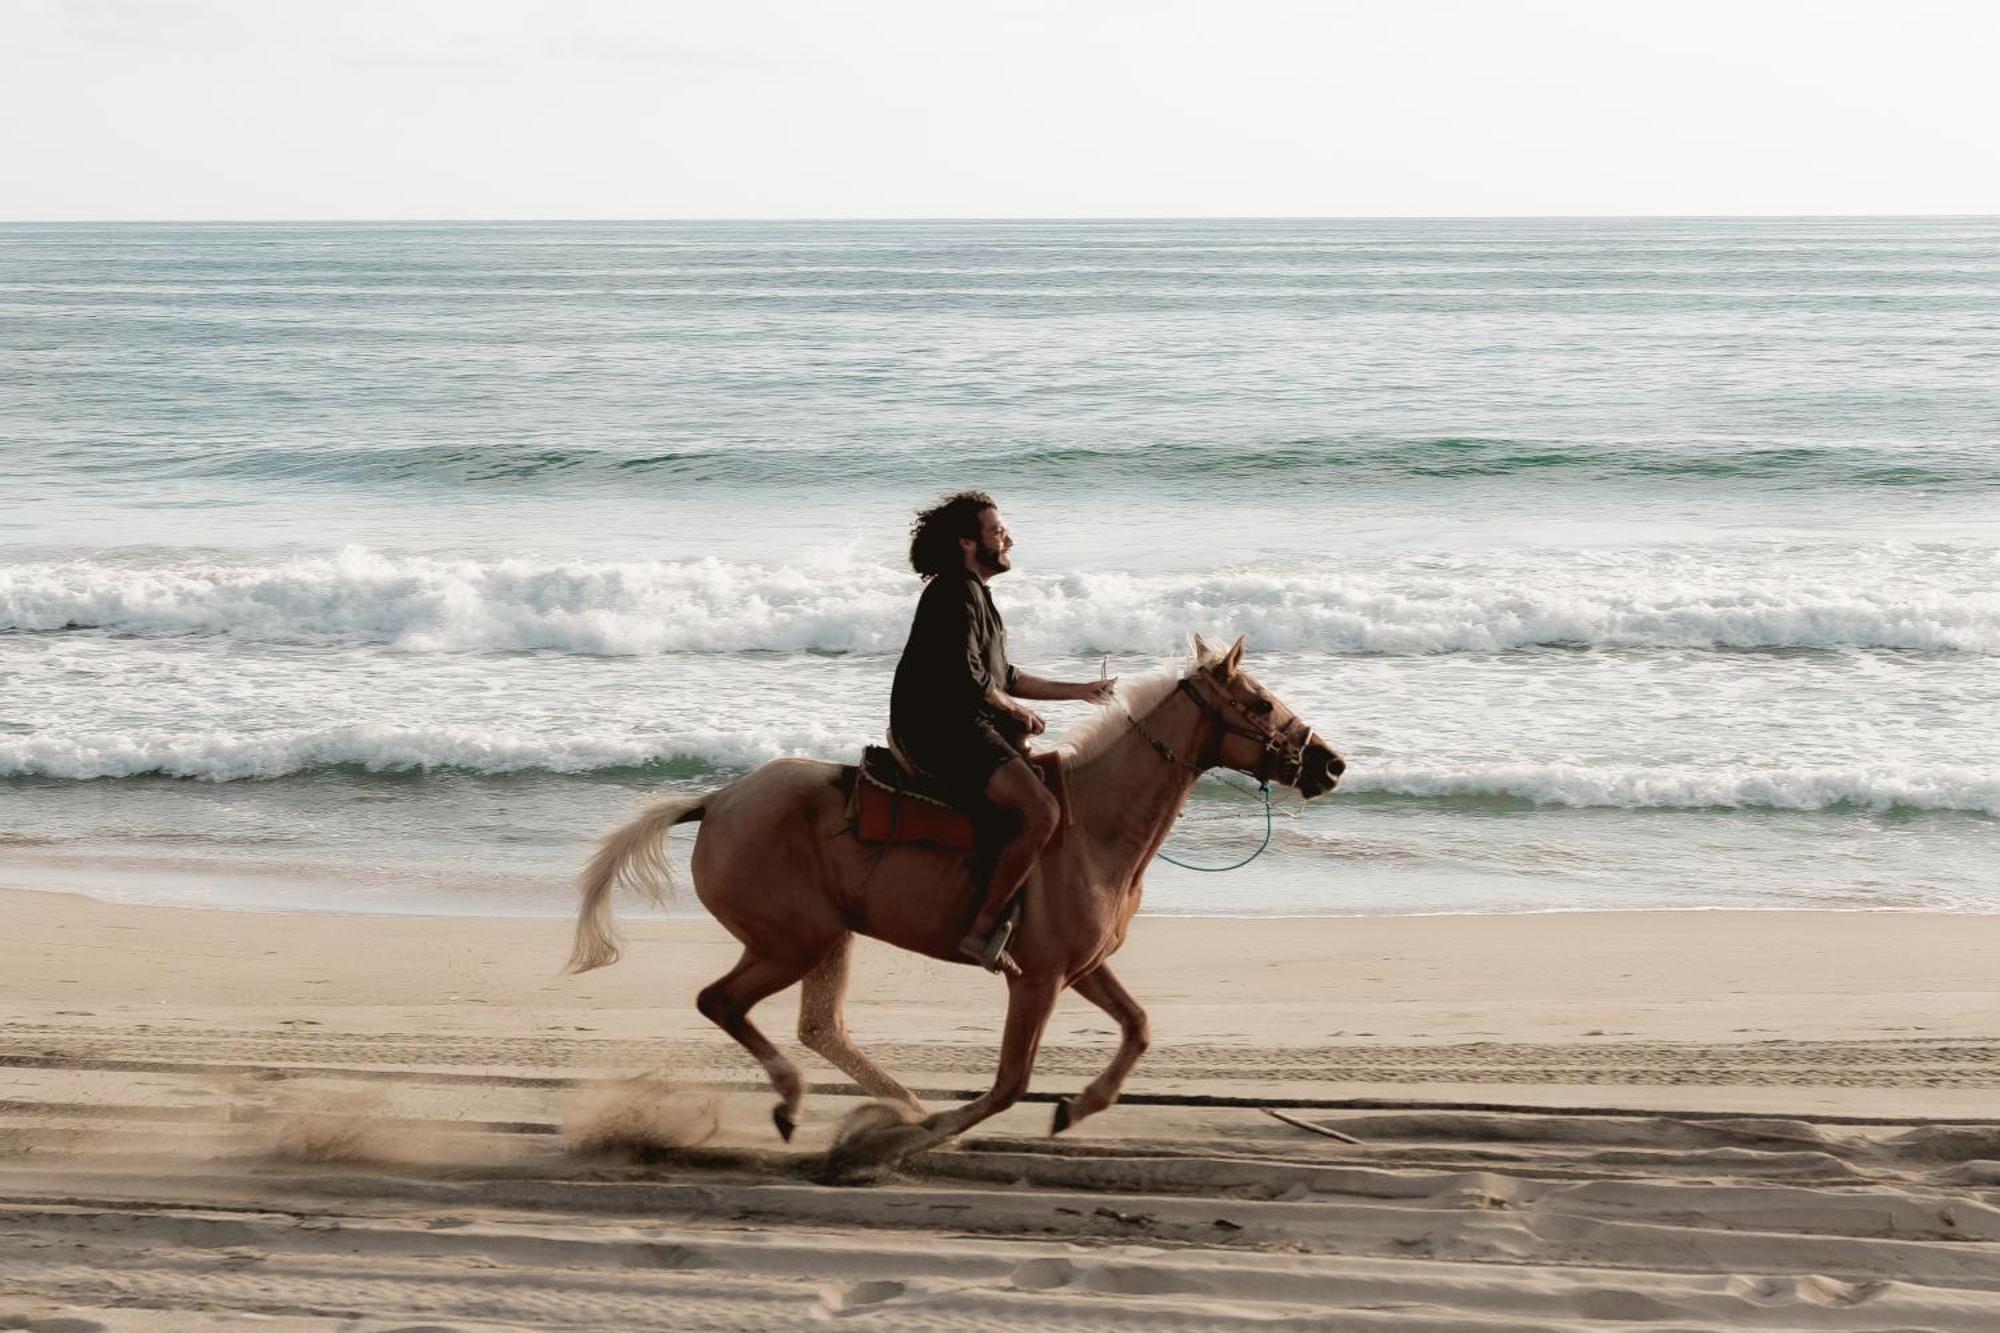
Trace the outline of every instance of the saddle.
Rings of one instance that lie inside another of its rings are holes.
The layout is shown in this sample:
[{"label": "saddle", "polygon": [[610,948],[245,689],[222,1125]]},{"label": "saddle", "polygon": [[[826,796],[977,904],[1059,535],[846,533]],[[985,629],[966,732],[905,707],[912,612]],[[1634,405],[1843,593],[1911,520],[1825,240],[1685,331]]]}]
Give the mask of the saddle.
[{"label": "saddle", "polygon": [[[843,775],[850,790],[846,814],[860,841],[872,844],[922,843],[971,853],[979,844],[974,817],[953,804],[936,781],[890,746],[864,746],[861,764],[847,767]],[[1031,768],[1055,796],[1063,812],[1056,839],[1070,818],[1062,756],[1054,751],[1024,755]]]}]

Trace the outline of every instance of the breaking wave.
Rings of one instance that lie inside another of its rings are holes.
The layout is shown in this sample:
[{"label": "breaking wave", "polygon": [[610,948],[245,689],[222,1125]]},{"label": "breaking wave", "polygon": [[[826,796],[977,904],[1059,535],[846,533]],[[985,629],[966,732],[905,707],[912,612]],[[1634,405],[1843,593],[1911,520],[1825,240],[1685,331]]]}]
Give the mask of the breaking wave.
[{"label": "breaking wave", "polygon": [[[356,777],[442,772],[486,776],[559,776],[601,780],[676,779],[724,781],[770,759],[790,754],[845,761],[855,756],[864,737],[812,724],[751,731],[692,731],[666,735],[549,735],[458,727],[359,726],[272,732],[99,733],[0,738],[0,777],[81,780],[157,777],[223,782],[343,774]],[[1355,759],[1337,800],[1450,802],[1586,809],[1815,811],[1836,810],[1967,812],[2000,817],[2000,770],[1951,765],[1886,767],[1870,770],[1836,766],[1660,765],[1538,763],[1375,764]]]},{"label": "breaking wave", "polygon": [[1981,770],[1963,766],[1911,767],[1869,771],[1837,767],[1755,768],[1738,765],[1634,767],[1520,763],[1434,769],[1405,765],[1357,768],[1341,790],[1378,797],[1521,803],[1549,807],[1665,810],[1748,809],[1803,811],[1843,809],[1975,812],[2000,818],[2000,770]]},{"label": "breaking wave", "polygon": [[461,726],[362,725],[246,733],[220,731],[93,733],[0,738],[0,776],[88,780],[153,776],[222,782],[272,779],[317,773],[402,774],[448,771],[485,775],[550,774],[607,778],[726,776],[787,753],[846,758],[859,752],[860,740],[809,727],[761,731],[691,732],[670,737],[629,735],[559,736]]},{"label": "breaking wave", "polygon": [[[1966,653],[2000,653],[2000,559],[1987,550],[1891,551],[1868,547],[1825,557],[1840,573],[1742,552],[1730,555],[1587,554],[1514,569],[1472,560],[1425,560],[1319,575],[1244,572],[1014,576],[1006,587],[1005,610],[1016,649],[1074,653],[1172,651],[1189,631],[1248,635],[1260,651],[1403,654],[1497,651],[1545,646],[1762,650],[1885,649]],[[916,589],[909,574],[882,566],[770,567],[716,562],[552,562],[394,557],[358,549],[258,566],[191,560],[146,567],[98,562],[30,563],[0,569],[0,631],[45,632],[84,629],[139,636],[211,635],[282,644],[379,644],[410,652],[545,651],[606,656],[680,652],[894,652],[902,646]]]}]

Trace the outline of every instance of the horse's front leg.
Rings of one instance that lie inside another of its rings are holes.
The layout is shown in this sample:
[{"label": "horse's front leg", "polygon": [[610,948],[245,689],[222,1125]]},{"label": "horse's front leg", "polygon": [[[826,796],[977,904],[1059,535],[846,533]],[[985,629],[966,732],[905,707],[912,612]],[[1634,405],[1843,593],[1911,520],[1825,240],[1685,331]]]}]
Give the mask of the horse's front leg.
[{"label": "horse's front leg", "polygon": [[1015,1104],[1028,1089],[1042,1034],[1064,984],[1059,976],[1039,974],[1009,978],[1009,1004],[1005,1023],[999,1068],[994,1085],[985,1095],[960,1107],[932,1115],[921,1124],[941,1139],[956,1135]]},{"label": "horse's front leg", "polygon": [[1114,1104],[1126,1078],[1150,1045],[1148,1016],[1107,967],[1102,965],[1073,982],[1073,990],[1114,1018],[1121,1027],[1121,1043],[1108,1067],[1075,1098],[1057,1102],[1050,1133],[1059,1135],[1073,1123]]}]

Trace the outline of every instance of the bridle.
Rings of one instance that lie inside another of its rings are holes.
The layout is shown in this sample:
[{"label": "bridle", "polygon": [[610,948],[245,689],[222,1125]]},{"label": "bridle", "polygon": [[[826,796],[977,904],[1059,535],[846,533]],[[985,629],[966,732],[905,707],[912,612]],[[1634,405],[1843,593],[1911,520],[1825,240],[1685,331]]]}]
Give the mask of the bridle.
[{"label": "bridle", "polygon": [[1177,681],[1176,690],[1187,694],[1203,715],[1214,719],[1219,726],[1214,739],[1214,757],[1205,763],[1183,757],[1153,734],[1125,707],[1127,723],[1163,758],[1198,775],[1219,764],[1222,737],[1234,734],[1257,743],[1261,753],[1252,775],[1265,784],[1274,780],[1295,788],[1302,777],[1305,753],[1315,739],[1316,731],[1295,714],[1284,727],[1261,726],[1238,709],[1229,697],[1204,697],[1203,687],[1211,683],[1206,675],[1198,671]]}]

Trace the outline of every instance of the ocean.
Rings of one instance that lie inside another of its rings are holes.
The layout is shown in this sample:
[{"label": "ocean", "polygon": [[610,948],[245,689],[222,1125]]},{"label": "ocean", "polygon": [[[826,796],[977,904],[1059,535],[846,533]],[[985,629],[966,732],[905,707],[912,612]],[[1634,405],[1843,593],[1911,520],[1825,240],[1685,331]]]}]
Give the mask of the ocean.
[{"label": "ocean", "polygon": [[[1190,633],[1249,640],[1246,665],[1348,758],[1342,790],[1309,806],[1281,794],[1270,852],[1229,875],[1155,867],[1146,909],[1181,914],[1483,913],[1608,908],[2000,909],[2000,218],[1919,219],[0,225],[0,881],[138,901],[336,911],[564,915],[587,846],[653,792],[707,789],[784,753],[848,760],[884,729],[890,677],[920,585],[902,562],[910,513],[949,488],[993,491],[1016,541],[1015,570],[993,582],[1016,662],[1048,676],[1138,675],[1176,662]],[[1239,784],[1206,780],[1167,850],[1185,861],[1226,865],[1263,839],[1263,806]],[[1054,734],[1090,710],[1049,704]]]}]

